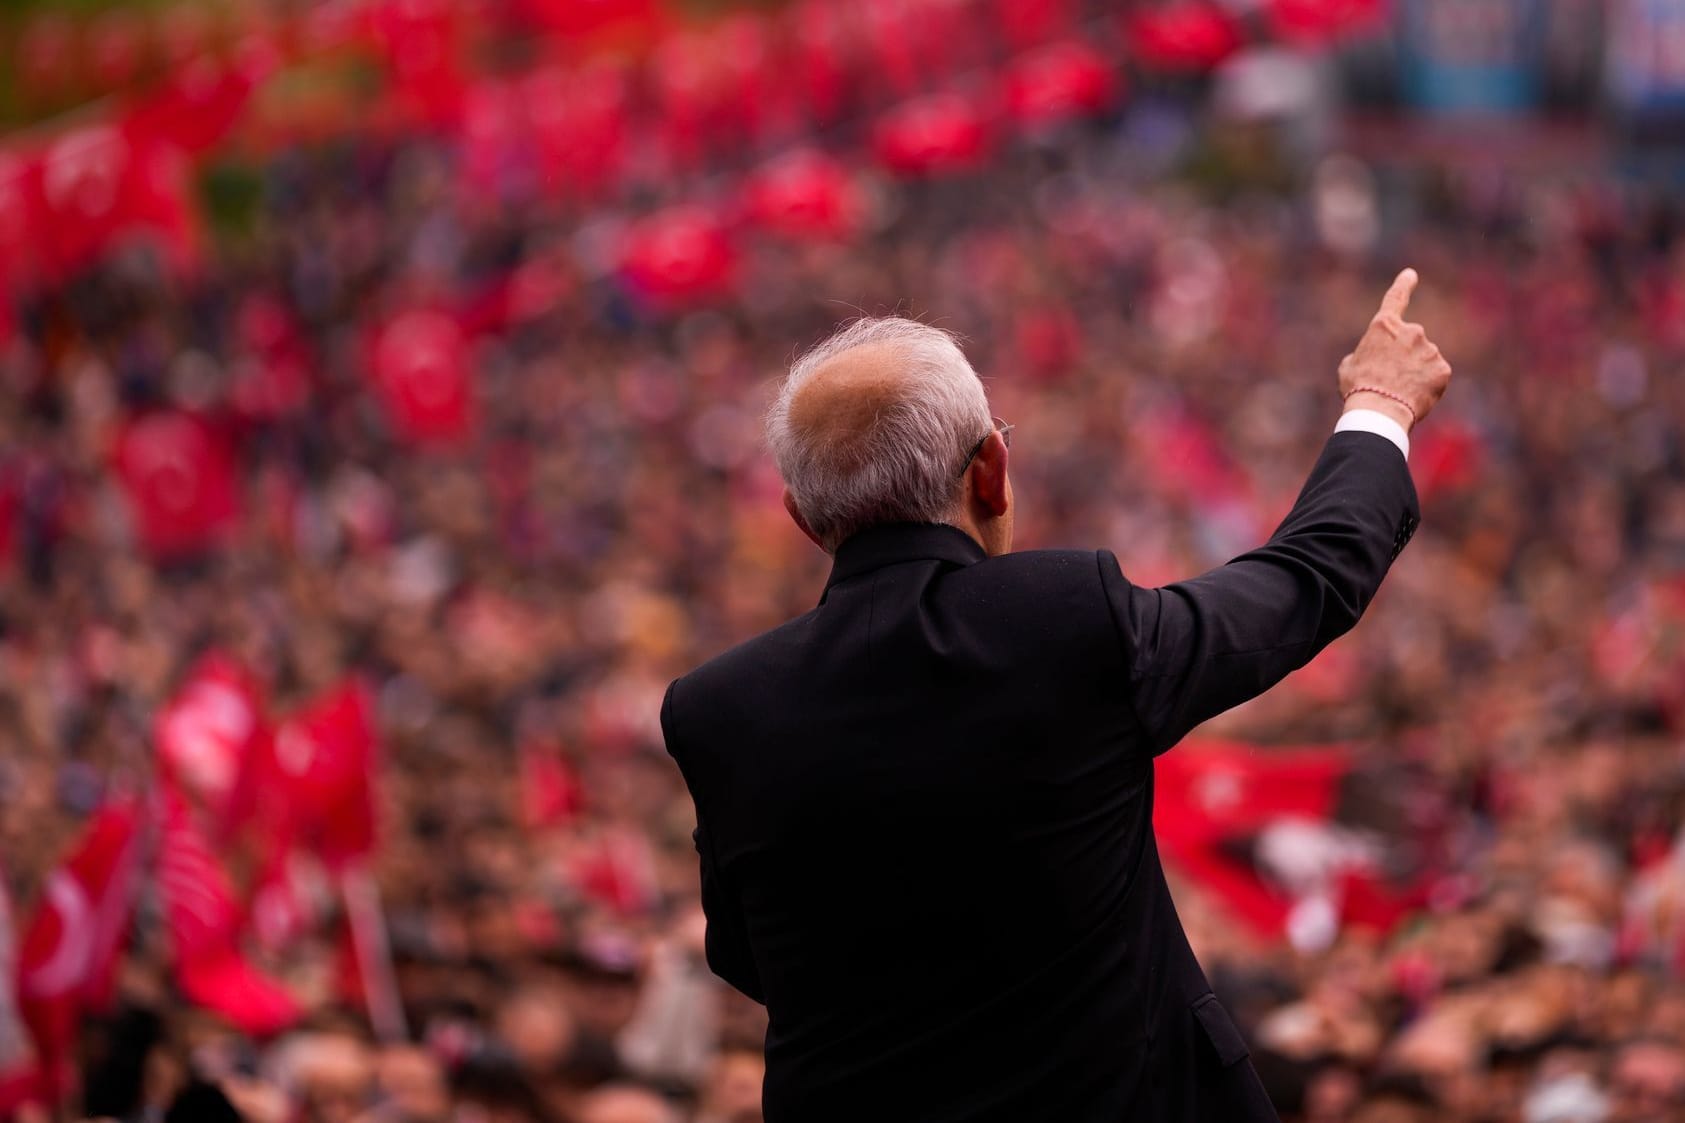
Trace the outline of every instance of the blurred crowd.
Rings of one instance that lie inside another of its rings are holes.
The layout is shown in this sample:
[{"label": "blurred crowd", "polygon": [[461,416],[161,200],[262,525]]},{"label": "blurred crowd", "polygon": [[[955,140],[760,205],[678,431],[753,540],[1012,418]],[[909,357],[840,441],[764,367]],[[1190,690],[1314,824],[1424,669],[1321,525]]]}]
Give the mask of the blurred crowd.
[{"label": "blurred crowd", "polygon": [[[1685,378],[1685,210],[1666,194],[1617,184],[1600,167],[1521,175],[1465,157],[1447,166],[1370,164],[1342,156],[1279,175],[1250,128],[1217,129],[1165,176],[1167,116],[1146,109],[1017,147],[985,171],[875,188],[869,232],[852,242],[750,245],[729,298],[657,308],[602,263],[606,217],[533,198],[488,202],[458,192],[449,153],[424,141],[362,142],[279,154],[262,167],[262,219],[193,280],[172,280],[144,253],[118,257],[26,309],[0,364],[0,454],[14,485],[0,582],[0,848],[15,900],[28,903],[106,788],[147,782],[153,714],[203,651],[228,652],[261,679],[282,712],[357,670],[375,685],[383,750],[376,864],[406,1030],[376,1039],[329,919],[258,956],[303,1002],[305,1020],[276,1038],[251,1041],[173,992],[154,891],[143,895],[113,1008],[83,1029],[81,1109],[89,1116],[178,1119],[744,1123],[758,1119],[764,1013],[706,972],[688,796],[660,745],[656,710],[669,678],[817,600],[827,563],[788,522],[759,442],[760,413],[791,356],[851,315],[897,309],[959,332],[1000,416],[1014,423],[1020,546],[1112,547],[1137,583],[1190,576],[1262,540],[1287,506],[1339,412],[1333,374],[1399,264],[1424,277],[1412,309],[1459,371],[1449,398],[1413,438],[1423,526],[1358,630],[1276,692],[1213,723],[1220,734],[1260,745],[1349,744],[1354,762],[1332,829],[1363,842],[1422,905],[1397,924],[1263,932],[1232,923],[1222,894],[1190,877],[1175,886],[1190,936],[1285,1118],[1310,1123],[1562,1123],[1685,1119]],[[408,441],[370,395],[364,327],[385,312],[472,297],[521,270],[540,270],[546,286],[521,315],[471,343],[476,424],[465,441]],[[234,437],[239,517],[216,549],[159,560],[143,549],[109,459],[123,420],[161,406],[194,411]],[[250,860],[227,854],[237,884],[248,883]]]}]

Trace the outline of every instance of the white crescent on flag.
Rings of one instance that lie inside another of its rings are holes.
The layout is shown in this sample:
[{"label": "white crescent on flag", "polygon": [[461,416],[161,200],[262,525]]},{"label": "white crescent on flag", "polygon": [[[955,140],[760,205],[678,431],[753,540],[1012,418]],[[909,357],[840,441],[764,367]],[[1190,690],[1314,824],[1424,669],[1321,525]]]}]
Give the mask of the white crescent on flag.
[{"label": "white crescent on flag", "polygon": [[58,917],[57,941],[43,961],[21,964],[20,989],[32,997],[49,998],[67,994],[85,983],[93,944],[92,910],[85,891],[76,879],[64,870],[57,870],[48,877],[44,889],[44,904]]}]

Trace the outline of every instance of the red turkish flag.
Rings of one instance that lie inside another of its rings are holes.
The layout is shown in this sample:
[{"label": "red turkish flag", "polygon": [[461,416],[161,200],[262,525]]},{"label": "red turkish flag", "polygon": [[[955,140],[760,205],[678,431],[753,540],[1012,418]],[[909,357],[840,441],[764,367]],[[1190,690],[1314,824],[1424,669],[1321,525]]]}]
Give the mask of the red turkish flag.
[{"label": "red turkish flag", "polygon": [[519,753],[520,785],[520,815],[522,823],[531,830],[573,821],[584,808],[586,788],[577,770],[565,757],[556,745],[544,743],[529,743],[522,746]]},{"label": "red turkish flag", "polygon": [[1118,81],[1110,64],[1094,48],[1077,41],[1068,41],[1041,48],[1018,58],[1008,68],[1005,80],[1005,101],[1013,117],[1024,127],[1033,129],[1059,124],[1071,119],[1101,112],[1111,105],[1117,95]]},{"label": "red turkish flag", "polygon": [[178,411],[162,411],[137,417],[122,428],[116,443],[112,463],[128,500],[142,546],[155,557],[168,559],[196,553],[215,544],[237,519],[239,511],[237,469],[232,452],[221,434],[200,416]]},{"label": "red turkish flag", "polygon": [[239,778],[263,734],[262,698],[254,679],[232,659],[217,652],[203,657],[155,719],[154,730],[160,778],[173,789],[190,794],[203,801],[223,835]]},{"label": "red turkish flag", "polygon": [[283,806],[300,842],[314,848],[327,864],[337,869],[373,850],[375,835],[374,771],[377,765],[378,739],[372,700],[365,684],[352,677],[279,724],[272,739],[271,792]]},{"label": "red turkish flag", "polygon": [[1386,0],[1269,0],[1267,7],[1270,24],[1276,35],[1282,39],[1322,46],[1346,36],[1373,29],[1384,24],[1388,13]]},{"label": "red turkish flag", "polygon": [[469,191],[496,195],[502,190],[505,168],[512,156],[524,146],[525,139],[518,90],[510,83],[498,80],[482,80],[471,86],[465,94],[462,119],[460,167]]},{"label": "red turkish flag", "polygon": [[569,39],[590,42],[645,40],[658,31],[663,24],[662,5],[656,0],[518,0],[528,17],[557,34]]},{"label": "red turkish flag", "polygon": [[374,9],[371,17],[375,37],[384,50],[398,110],[412,121],[431,126],[450,126],[460,120],[467,87],[461,56],[463,52],[463,27],[455,6],[447,0],[385,0]]},{"label": "red turkish flag", "polygon": [[53,278],[64,279],[97,262],[118,243],[145,234],[159,239],[172,267],[183,271],[195,264],[197,253],[196,213],[191,198],[190,171],[179,150],[171,144],[148,140],[126,124],[102,123],[73,130],[47,143],[39,160],[29,165],[32,205],[44,230],[36,240],[43,266]]},{"label": "red turkish flag", "polygon": [[1427,502],[1444,494],[1460,492],[1477,479],[1485,461],[1485,451],[1478,431],[1456,418],[1436,419],[1436,424],[1412,442],[1411,472],[1416,481],[1422,502]]},{"label": "red turkish flag", "polygon": [[1327,907],[1325,923],[1388,929],[1424,901],[1429,879],[1419,876],[1404,886],[1390,885],[1371,857],[1351,850],[1334,818],[1341,784],[1354,771],[1351,756],[1343,747],[1264,749],[1240,743],[1190,741],[1156,760],[1154,831],[1166,858],[1262,936],[1276,940],[1289,933],[1296,911],[1307,900],[1265,876],[1243,847],[1274,832],[1277,845],[1291,847],[1298,874],[1315,885]]},{"label": "red turkish flag", "polygon": [[54,1101],[62,1097],[70,1082],[70,1063],[83,1010],[108,1003],[118,959],[139,885],[141,808],[137,800],[126,798],[109,801],[90,821],[66,862],[46,878],[18,955],[18,1008],[34,1039],[46,1092]]},{"label": "red turkish flag", "polygon": [[880,118],[874,131],[874,148],[879,159],[889,170],[906,175],[935,175],[977,167],[988,151],[990,138],[983,112],[974,100],[956,93],[939,93],[912,99],[888,111]]},{"label": "red turkish flag", "polygon": [[1069,32],[1075,23],[1076,5],[1073,0],[995,0],[996,19],[1010,46],[1016,49],[1032,47]]},{"label": "red turkish flag", "polygon": [[574,853],[573,877],[581,892],[625,917],[647,911],[660,897],[648,838],[640,831],[616,824],[607,828],[590,844]]},{"label": "red turkish flag", "polygon": [[126,221],[133,161],[133,146],[120,127],[112,124],[97,124],[73,130],[48,143],[36,171],[40,212],[47,228],[41,241],[48,266],[61,278],[88,266],[104,254]]},{"label": "red turkish flag", "polygon": [[824,0],[807,0],[794,6],[787,12],[788,36],[792,45],[791,70],[812,117],[822,124],[834,123],[841,117],[846,106],[850,80],[858,63],[859,43],[855,30],[847,21],[841,6]]},{"label": "red turkish flag", "polygon": [[475,418],[468,344],[460,325],[453,317],[430,309],[417,309],[397,315],[380,331],[374,345],[373,370],[376,391],[389,421],[401,437],[416,444],[450,444],[466,438],[473,430]]},{"label": "red turkish flag", "polygon": [[162,142],[194,155],[210,149],[236,126],[256,89],[273,69],[275,58],[272,49],[254,45],[230,62],[205,53],[173,71],[163,85],[152,91],[131,110],[129,120],[131,135],[143,143]]},{"label": "red turkish flag", "polygon": [[622,254],[622,272],[635,290],[660,305],[682,304],[725,294],[732,284],[736,253],[717,217],[700,206],[681,205],[657,213],[634,225],[627,235]]},{"label": "red turkish flag", "polygon": [[575,198],[596,198],[619,177],[630,130],[627,119],[629,83],[623,67],[601,60],[577,70],[542,68],[522,80],[520,92],[535,143],[545,190]]},{"label": "red turkish flag", "polygon": [[846,237],[860,226],[864,203],[848,170],[839,161],[814,148],[794,150],[765,164],[751,175],[745,187],[747,213],[758,225],[784,235],[804,239],[833,240]]},{"label": "red turkish flag", "polygon": [[1242,46],[1241,30],[1232,17],[1210,0],[1172,0],[1167,4],[1151,7],[1138,7],[1125,16],[1123,25],[1127,42],[1145,67],[1152,69],[1173,72],[1203,72],[1213,68]]},{"label": "red turkish flag", "polygon": [[42,251],[40,244],[44,223],[39,208],[39,159],[16,152],[0,151],[0,300],[33,284],[40,276]]},{"label": "red turkish flag", "polygon": [[184,803],[174,798],[169,805],[158,857],[158,877],[174,961],[176,984],[191,1002],[218,1013],[243,1032],[262,1036],[279,1032],[296,1022],[303,1012],[294,998],[283,986],[259,972],[241,954],[238,944],[242,916],[229,880]]},{"label": "red turkish flag", "polygon": [[289,846],[270,846],[263,858],[247,906],[247,927],[260,946],[271,952],[280,952],[311,929],[313,919],[313,910],[294,873],[294,861]]}]

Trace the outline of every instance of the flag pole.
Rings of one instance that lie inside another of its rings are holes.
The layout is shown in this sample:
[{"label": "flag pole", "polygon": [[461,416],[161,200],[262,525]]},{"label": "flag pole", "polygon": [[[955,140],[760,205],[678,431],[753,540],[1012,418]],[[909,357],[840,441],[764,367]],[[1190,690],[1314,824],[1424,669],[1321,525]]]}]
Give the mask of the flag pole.
[{"label": "flag pole", "polygon": [[400,1043],[408,1039],[408,1028],[397,988],[386,925],[377,885],[364,863],[356,862],[343,868],[339,880],[346,907],[360,978],[371,1025],[377,1038],[384,1043]]}]

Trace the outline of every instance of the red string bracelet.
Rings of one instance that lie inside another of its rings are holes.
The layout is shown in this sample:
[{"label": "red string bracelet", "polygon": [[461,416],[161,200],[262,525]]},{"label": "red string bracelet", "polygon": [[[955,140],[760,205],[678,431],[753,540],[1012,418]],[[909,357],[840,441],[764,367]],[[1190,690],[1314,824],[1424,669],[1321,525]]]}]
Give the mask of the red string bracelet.
[{"label": "red string bracelet", "polygon": [[1418,419],[1416,412],[1408,401],[1399,395],[1383,389],[1371,386],[1360,386],[1353,389],[1343,396],[1343,402],[1358,393],[1372,393],[1392,400],[1403,406],[1410,415],[1412,426],[1416,423]]}]

